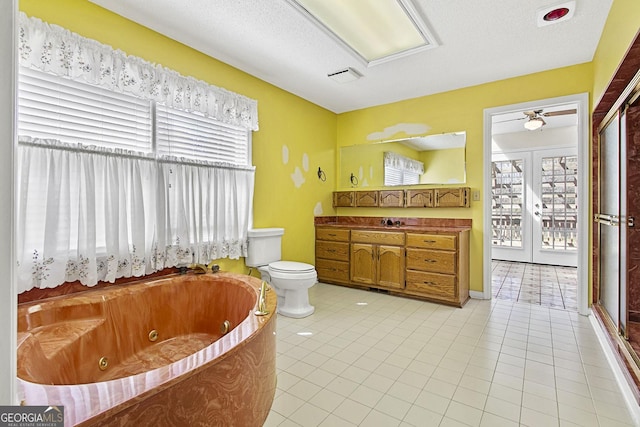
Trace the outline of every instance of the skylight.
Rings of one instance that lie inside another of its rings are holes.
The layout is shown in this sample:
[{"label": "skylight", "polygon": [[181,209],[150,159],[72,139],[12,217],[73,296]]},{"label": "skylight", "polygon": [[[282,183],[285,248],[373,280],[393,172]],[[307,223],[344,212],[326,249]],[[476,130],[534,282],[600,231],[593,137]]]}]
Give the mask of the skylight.
[{"label": "skylight", "polygon": [[378,0],[367,2],[351,0],[288,0],[313,22],[351,50],[368,65],[374,65],[419,51],[437,46],[426,25],[417,12],[410,0]]}]

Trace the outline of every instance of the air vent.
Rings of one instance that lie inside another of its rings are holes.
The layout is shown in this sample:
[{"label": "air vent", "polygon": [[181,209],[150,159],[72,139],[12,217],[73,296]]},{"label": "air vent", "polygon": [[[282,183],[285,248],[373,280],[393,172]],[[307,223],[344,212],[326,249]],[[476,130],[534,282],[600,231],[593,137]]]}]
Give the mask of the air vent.
[{"label": "air vent", "polygon": [[353,81],[358,79],[363,76],[359,72],[349,66],[348,68],[331,73],[328,74],[328,77],[339,83],[344,83]]}]

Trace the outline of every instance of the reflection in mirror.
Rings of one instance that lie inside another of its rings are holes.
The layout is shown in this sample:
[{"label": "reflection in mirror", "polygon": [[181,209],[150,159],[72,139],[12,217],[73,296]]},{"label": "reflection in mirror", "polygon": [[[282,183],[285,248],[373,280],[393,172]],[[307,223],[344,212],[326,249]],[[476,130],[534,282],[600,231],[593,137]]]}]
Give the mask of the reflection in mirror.
[{"label": "reflection in mirror", "polygon": [[436,184],[461,184],[466,182],[465,154],[466,132],[449,133],[384,141],[377,143],[343,147],[340,151],[340,169],[339,184],[340,188],[349,188],[353,186],[349,179],[352,173],[359,179],[359,187],[379,187],[397,185]]}]

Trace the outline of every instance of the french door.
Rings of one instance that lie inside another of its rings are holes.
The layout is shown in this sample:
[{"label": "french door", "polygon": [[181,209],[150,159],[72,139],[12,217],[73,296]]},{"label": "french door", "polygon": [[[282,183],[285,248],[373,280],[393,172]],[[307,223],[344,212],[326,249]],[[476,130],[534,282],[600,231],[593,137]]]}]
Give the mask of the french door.
[{"label": "french door", "polygon": [[492,259],[570,266],[577,266],[577,152],[575,148],[563,148],[496,154],[492,157]]}]

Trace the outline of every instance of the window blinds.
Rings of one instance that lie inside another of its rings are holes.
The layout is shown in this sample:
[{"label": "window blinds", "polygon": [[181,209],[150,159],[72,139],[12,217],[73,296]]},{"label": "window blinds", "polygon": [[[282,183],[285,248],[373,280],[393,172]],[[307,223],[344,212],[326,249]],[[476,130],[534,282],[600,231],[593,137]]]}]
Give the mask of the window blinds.
[{"label": "window blinds", "polygon": [[240,127],[223,123],[196,113],[183,111],[156,104],[156,149],[158,154],[205,161],[229,163],[234,165],[245,166],[250,165],[249,150],[249,131]]},{"label": "window blinds", "polygon": [[152,149],[152,126],[150,101],[96,87],[27,68],[22,66],[19,73],[18,96],[18,131],[20,137],[54,139],[67,143],[78,143],[150,153]]}]

